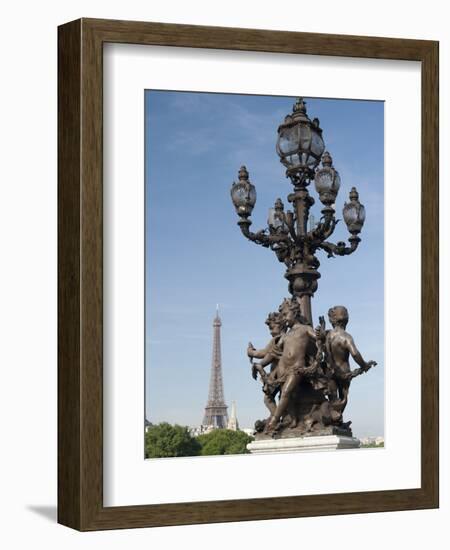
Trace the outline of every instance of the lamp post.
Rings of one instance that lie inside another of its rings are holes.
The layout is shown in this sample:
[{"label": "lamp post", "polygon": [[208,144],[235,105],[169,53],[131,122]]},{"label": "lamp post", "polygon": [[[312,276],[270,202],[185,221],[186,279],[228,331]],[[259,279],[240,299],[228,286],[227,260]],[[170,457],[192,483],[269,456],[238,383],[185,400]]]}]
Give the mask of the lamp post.
[{"label": "lamp post", "polygon": [[[238,223],[242,233],[247,239],[274,251],[279,261],[286,265],[286,276],[289,291],[300,303],[302,314],[312,325],[311,299],[318,288],[319,270],[320,263],[315,253],[322,248],[329,257],[349,255],[356,250],[360,242],[359,234],[364,224],[365,214],[364,206],[359,202],[359,196],[356,188],[352,188],[349,195],[350,202],[344,204],[343,217],[350,234],[348,247],[343,241],[335,243],[328,241],[338,222],[335,216],[335,202],[341,183],[339,174],[334,167],[331,155],[326,151],[319,120],[315,118],[311,121],[307,114],[306,102],[300,97],[294,105],[292,113],[287,115],[283,123],[279,126],[276,150],[294,188],[287,199],[294,209],[285,211],[283,201],[278,198],[269,212],[268,227],[255,233],[249,230],[252,223],[250,217],[256,202],[256,189],[249,179],[249,173],[244,165],[239,171],[239,181],[232,184],[231,197],[239,218]],[[320,222],[312,227],[308,227],[309,211],[315,201],[308,191],[308,187],[313,180],[322,206]]]}]

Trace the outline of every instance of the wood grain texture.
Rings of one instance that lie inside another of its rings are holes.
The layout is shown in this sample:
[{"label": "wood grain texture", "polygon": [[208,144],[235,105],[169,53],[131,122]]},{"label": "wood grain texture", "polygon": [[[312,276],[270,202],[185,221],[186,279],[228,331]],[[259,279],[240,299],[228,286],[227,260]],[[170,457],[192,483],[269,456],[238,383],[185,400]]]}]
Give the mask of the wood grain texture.
[{"label": "wood grain texture", "polygon": [[81,21],[59,28],[58,37],[58,522],[80,528],[80,511],[82,507],[79,478],[81,451],[79,435],[82,412],[80,397],[80,252],[81,245],[80,230],[80,190],[81,172],[80,124],[81,102],[80,92],[81,76]]},{"label": "wood grain texture", "polygon": [[[318,34],[89,19],[82,19],[59,27],[58,108],[58,228],[59,278],[58,363],[58,522],[80,530],[89,530],[220,522],[433,508],[438,505],[438,43],[430,41]],[[419,489],[354,493],[122,507],[103,507],[102,354],[103,300],[102,287],[103,269],[102,162],[102,46],[106,42],[268,52],[420,61],[422,65],[422,452],[422,483]]]},{"label": "wood grain texture", "polygon": [[422,266],[422,366],[421,371],[422,393],[421,424],[422,447],[421,451],[422,485],[428,496],[437,506],[439,499],[439,325],[439,162],[439,56],[438,43],[432,43],[428,49],[422,63],[422,218]]}]

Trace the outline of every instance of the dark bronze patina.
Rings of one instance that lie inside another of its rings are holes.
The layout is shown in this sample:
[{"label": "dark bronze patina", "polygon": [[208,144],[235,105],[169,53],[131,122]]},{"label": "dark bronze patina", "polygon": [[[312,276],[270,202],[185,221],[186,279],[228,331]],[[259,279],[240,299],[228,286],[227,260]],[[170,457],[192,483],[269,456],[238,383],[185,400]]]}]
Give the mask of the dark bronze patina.
[{"label": "dark bronze patina", "polygon": [[[340,185],[340,176],[333,166],[331,155],[325,150],[318,118],[310,120],[306,112],[306,104],[300,97],[294,105],[292,115],[287,115],[278,130],[277,152],[293,185],[293,192],[288,195],[288,200],[293,206],[293,211],[285,211],[283,201],[278,198],[269,213],[268,227],[255,233],[250,231],[251,221],[250,216],[256,201],[256,191],[254,186],[249,180],[249,173],[244,165],[239,171],[239,181],[232,184],[231,197],[239,218],[238,224],[244,236],[250,240],[274,251],[278,260],[286,265],[285,277],[289,280],[288,291],[299,300],[303,315],[312,326],[311,299],[317,289],[320,276],[318,270],[320,263],[315,253],[320,249],[327,251],[328,257],[349,255],[356,250],[360,241],[359,234],[364,223],[365,213],[364,206],[360,204],[358,192],[353,187],[349,195],[350,201],[344,205],[343,216],[350,234],[348,247],[344,242],[332,243],[327,240],[332,234],[338,221],[335,216],[334,204]],[[315,201],[309,193],[308,186],[313,180],[323,206],[321,219],[315,227],[309,227],[309,210]],[[317,167],[322,160],[322,168]]]},{"label": "dark bronze patina", "polygon": [[[305,101],[300,97],[294,105],[292,114],[287,115],[278,129],[277,153],[293,186],[293,192],[288,195],[288,200],[293,206],[293,211],[285,211],[283,202],[279,197],[269,212],[267,228],[255,233],[249,230],[252,223],[250,217],[256,202],[256,189],[249,179],[249,173],[244,165],[239,169],[239,181],[232,184],[231,197],[239,218],[238,224],[244,236],[250,240],[274,251],[278,260],[286,265],[285,275],[292,298],[283,300],[278,312],[270,313],[266,322],[273,337],[264,349],[257,350],[250,343],[247,352],[252,365],[252,374],[255,379],[259,376],[263,384],[264,402],[271,414],[267,419],[255,422],[257,438],[339,433],[343,435],[351,435],[350,422],[343,422],[343,412],[346,407],[351,380],[377,364],[373,361],[365,362],[355,345],[352,336],[345,331],[348,320],[348,312],[344,306],[335,306],[329,310],[329,319],[333,329],[327,331],[322,316],[318,328],[313,329],[311,300],[318,287],[320,263],[315,253],[322,248],[329,257],[350,255],[356,250],[361,240],[359,236],[365,220],[365,209],[354,186],[349,193],[349,202],[344,204],[343,217],[350,234],[349,243],[328,241],[337,224],[334,206],[341,182],[330,153],[325,148],[319,121],[316,117],[311,121],[307,114]],[[314,201],[307,188],[313,180],[322,205],[320,222],[316,225],[311,223],[309,212]],[[360,367],[352,371],[349,364],[350,354]],[[270,372],[264,369],[270,365]]]},{"label": "dark bronze patina", "polygon": [[[343,422],[343,413],[347,403],[350,384],[355,377],[368,371],[377,362],[364,360],[351,335],[345,331],[348,321],[348,310],[343,306],[333,306],[328,313],[332,329],[326,331],[324,318],[320,317],[320,323],[314,330],[302,315],[298,300],[294,297],[283,301],[277,313],[271,313],[266,321],[272,334],[272,339],[264,349],[256,350],[250,342],[247,353],[252,362],[252,375],[256,380],[258,373],[263,384],[264,401],[271,415],[266,419],[257,421],[255,425],[258,439],[268,437],[292,437],[302,435],[323,435],[330,434],[351,435],[350,422]],[[349,363],[350,355],[360,367],[352,370]],[[264,368],[271,365],[269,374]],[[252,359],[262,359],[258,363]],[[278,403],[274,399],[279,395]]]}]

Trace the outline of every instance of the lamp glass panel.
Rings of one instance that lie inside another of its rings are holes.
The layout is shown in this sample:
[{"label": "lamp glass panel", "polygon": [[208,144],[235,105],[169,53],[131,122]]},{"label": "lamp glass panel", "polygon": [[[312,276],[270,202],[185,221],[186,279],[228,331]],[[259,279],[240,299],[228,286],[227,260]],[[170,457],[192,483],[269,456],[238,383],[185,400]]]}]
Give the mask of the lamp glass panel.
[{"label": "lamp glass panel", "polygon": [[362,205],[360,205],[358,219],[358,221],[362,224],[364,223],[366,214],[365,211],[365,207]]},{"label": "lamp glass panel", "polygon": [[306,124],[303,123],[299,125],[299,147],[301,151],[309,152],[310,151],[311,143],[311,128]]},{"label": "lamp glass panel", "polygon": [[323,169],[318,171],[315,177],[315,185],[317,192],[321,193],[322,192],[327,192],[331,190],[333,183],[333,174],[329,170]]},{"label": "lamp glass panel", "polygon": [[306,163],[310,168],[314,168],[317,166],[319,162],[314,156],[310,154],[307,159]]},{"label": "lamp glass panel", "polygon": [[249,196],[248,190],[245,185],[236,184],[232,189],[232,197],[233,203],[237,206],[241,206],[246,204],[247,202],[248,194]]},{"label": "lamp glass panel", "polygon": [[317,157],[321,157],[323,153],[325,148],[323,139],[317,131],[312,131],[311,146],[311,150]]},{"label": "lamp glass panel", "polygon": [[358,206],[355,204],[351,203],[347,203],[344,207],[343,215],[346,224],[349,225],[356,223],[358,220]]},{"label": "lamp glass panel", "polygon": [[292,152],[297,151],[299,142],[299,131],[298,124],[290,127],[286,127],[281,130],[279,135],[278,144],[279,149],[282,154],[287,154]]},{"label": "lamp glass panel", "polygon": [[341,184],[341,180],[339,175],[338,172],[335,172],[334,182],[333,189],[337,192],[339,189]]},{"label": "lamp glass panel", "polygon": [[298,154],[294,154],[287,157],[287,160],[291,166],[295,166],[299,164],[300,164],[300,158]]}]

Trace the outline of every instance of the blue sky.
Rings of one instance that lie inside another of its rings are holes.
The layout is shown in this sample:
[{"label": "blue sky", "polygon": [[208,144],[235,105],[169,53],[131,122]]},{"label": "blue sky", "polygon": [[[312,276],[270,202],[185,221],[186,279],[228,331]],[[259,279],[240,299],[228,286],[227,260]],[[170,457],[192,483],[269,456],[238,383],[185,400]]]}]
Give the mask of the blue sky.
[{"label": "blue sky", "polygon": [[[146,175],[146,417],[153,422],[165,421],[193,426],[200,424],[207,399],[212,347],[212,320],[219,302],[222,321],[222,352],[225,398],[229,407],[236,400],[238,417],[242,427],[252,427],[255,420],[266,416],[260,384],[251,378],[246,349],[249,340],[259,348],[271,338],[264,323],[268,312],[275,310],[288,293],[283,266],[271,251],[248,241],[241,235],[230,197],[230,188],[241,165],[246,165],[257,191],[257,202],[253,214],[253,230],[265,228],[268,211],[277,197],[286,198],[292,187],[275,151],[276,129],[292,108],[295,98],[283,97],[156,91],[145,92]],[[313,304],[314,323],[334,305],[345,304],[351,313],[348,331],[352,334],[364,357],[379,362],[376,368],[353,381],[345,418],[353,421],[353,431],[357,436],[384,435],[384,245],[384,102],[306,98],[309,117],[319,117],[325,142],[342,180],[336,204],[337,216],[342,219],[342,207],[352,186],[356,186],[366,210],[366,220],[359,249],[351,256],[328,259],[323,251],[319,252],[321,278]],[[342,220],[330,241],[347,240],[348,234]],[[311,212],[319,219],[321,205],[312,185],[309,191],[316,200]]]}]

